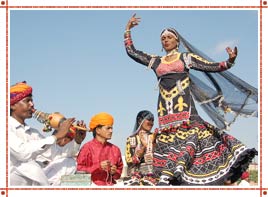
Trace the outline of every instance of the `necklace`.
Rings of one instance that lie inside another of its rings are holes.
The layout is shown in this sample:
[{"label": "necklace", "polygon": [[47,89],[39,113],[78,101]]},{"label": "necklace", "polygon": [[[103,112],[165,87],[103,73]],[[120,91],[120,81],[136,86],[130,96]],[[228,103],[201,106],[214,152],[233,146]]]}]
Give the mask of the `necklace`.
[{"label": "necklace", "polygon": [[177,53],[178,53],[177,49],[174,49],[170,51],[166,54],[166,57],[169,57]]}]

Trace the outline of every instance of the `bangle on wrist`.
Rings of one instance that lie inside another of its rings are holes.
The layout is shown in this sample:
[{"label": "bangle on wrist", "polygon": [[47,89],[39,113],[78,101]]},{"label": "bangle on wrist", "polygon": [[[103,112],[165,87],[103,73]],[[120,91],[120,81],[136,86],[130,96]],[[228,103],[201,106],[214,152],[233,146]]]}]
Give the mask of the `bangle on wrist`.
[{"label": "bangle on wrist", "polygon": [[229,58],[226,62],[227,63],[227,67],[230,68],[234,66],[235,64],[235,62],[230,62]]},{"label": "bangle on wrist", "polygon": [[141,158],[141,155],[137,153],[135,153],[135,155],[137,158]]},{"label": "bangle on wrist", "polygon": [[228,58],[227,63],[227,64],[231,66],[229,68],[234,66],[235,64],[235,62],[231,63]]}]

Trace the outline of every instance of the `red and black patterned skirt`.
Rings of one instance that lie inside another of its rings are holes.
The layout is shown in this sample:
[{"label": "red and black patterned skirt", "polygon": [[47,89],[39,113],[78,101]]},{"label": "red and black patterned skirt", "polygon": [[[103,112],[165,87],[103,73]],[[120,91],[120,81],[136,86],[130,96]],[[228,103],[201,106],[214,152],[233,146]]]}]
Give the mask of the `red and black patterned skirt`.
[{"label": "red and black patterned skirt", "polygon": [[158,134],[154,154],[154,176],[159,177],[162,175],[168,176],[170,181],[174,185],[222,185],[227,181],[235,182],[239,179],[241,175],[248,167],[254,157],[258,152],[254,149],[249,149],[237,139],[230,135],[224,132],[219,132],[217,128],[206,122],[191,121],[189,122],[185,122],[179,126],[162,131]]}]

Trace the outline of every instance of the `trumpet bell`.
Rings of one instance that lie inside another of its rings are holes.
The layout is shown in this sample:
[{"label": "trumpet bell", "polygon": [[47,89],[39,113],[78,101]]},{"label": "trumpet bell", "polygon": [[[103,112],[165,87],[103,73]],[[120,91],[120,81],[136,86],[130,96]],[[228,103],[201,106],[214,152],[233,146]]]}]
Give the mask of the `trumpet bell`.
[{"label": "trumpet bell", "polygon": [[[60,124],[66,119],[63,115],[58,112],[50,113],[41,112],[43,111],[34,110],[33,113],[33,118],[38,119],[36,120],[43,124],[44,124],[44,126],[43,131],[46,132],[51,131],[53,127],[53,129],[58,129]],[[73,124],[72,127],[76,129],[74,130],[86,131],[84,132],[89,131],[89,129]]]}]

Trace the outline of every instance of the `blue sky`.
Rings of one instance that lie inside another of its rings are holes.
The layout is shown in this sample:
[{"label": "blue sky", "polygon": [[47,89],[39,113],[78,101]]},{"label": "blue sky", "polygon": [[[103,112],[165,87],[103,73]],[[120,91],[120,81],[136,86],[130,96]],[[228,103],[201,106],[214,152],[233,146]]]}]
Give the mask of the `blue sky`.
[{"label": "blue sky", "polygon": [[[228,56],[224,48],[237,46],[239,51],[235,66],[230,71],[253,86],[258,88],[258,10],[252,10],[107,10],[14,10],[10,12],[10,84],[26,80],[33,88],[35,108],[48,112],[60,112],[67,117],[74,117],[78,120],[83,120],[88,124],[90,119],[94,114],[105,111],[113,115],[115,120],[113,137],[111,142],[119,146],[124,155],[125,141],[132,131],[137,113],[144,109],[152,111],[156,115],[156,105],[158,93],[155,89],[157,82],[154,73],[129,58],[125,51],[123,40],[124,29],[129,18],[135,13],[141,18],[141,24],[132,30],[132,35],[136,48],[150,54],[165,55],[162,51],[159,36],[164,27],[173,27],[192,44],[216,61],[226,60]],[[258,119],[254,118],[238,119],[229,132],[250,147],[258,148]],[[28,120],[29,124],[41,130],[43,126],[35,120]],[[200,115],[210,122],[208,117],[200,110]],[[92,134],[88,133],[85,142],[92,139]],[[155,122],[155,128],[159,124]]]}]

